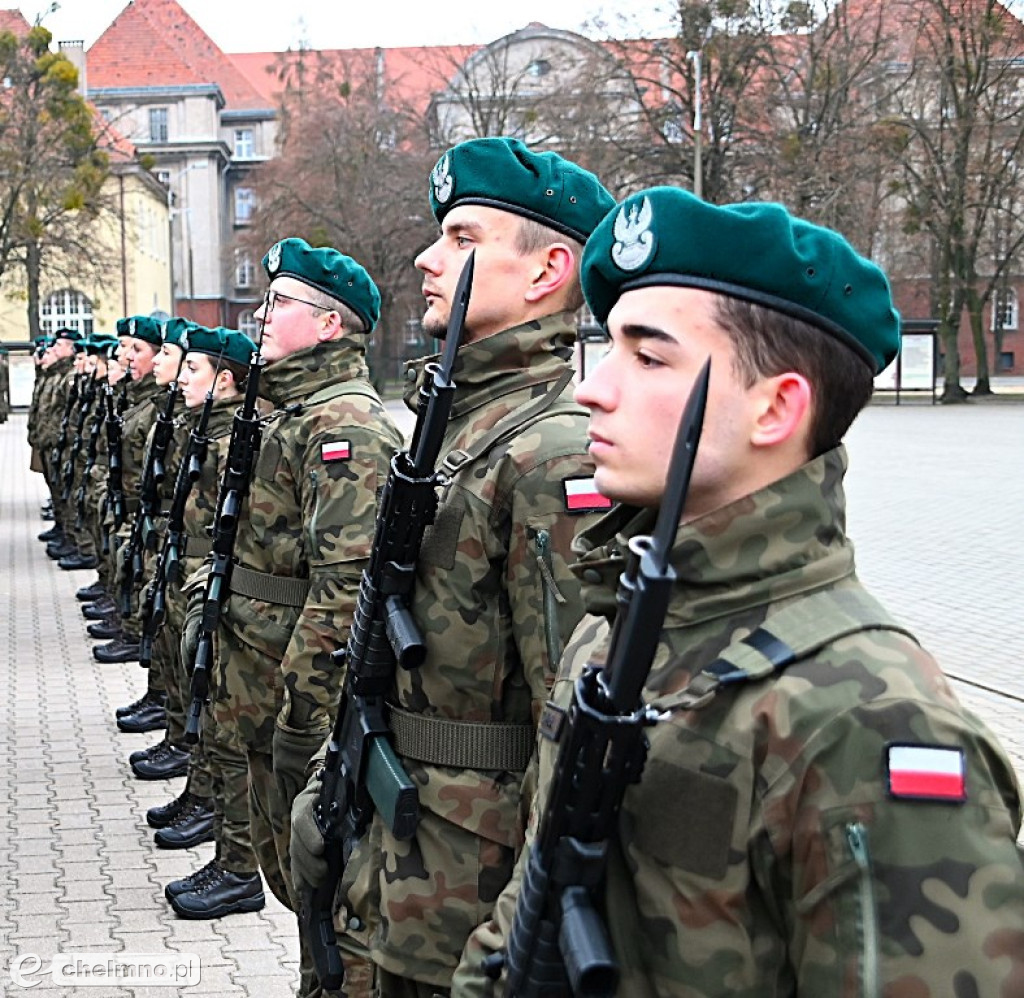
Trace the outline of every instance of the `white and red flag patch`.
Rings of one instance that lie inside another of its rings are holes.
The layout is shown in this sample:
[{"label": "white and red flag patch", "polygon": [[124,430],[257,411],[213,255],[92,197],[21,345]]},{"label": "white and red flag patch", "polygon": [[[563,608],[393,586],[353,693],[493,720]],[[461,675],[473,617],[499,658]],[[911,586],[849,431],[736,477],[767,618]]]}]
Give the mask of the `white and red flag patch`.
[{"label": "white and red flag patch", "polygon": [[594,478],[592,477],[564,479],[565,501],[567,512],[588,512],[612,508],[612,503],[610,499],[598,492]]},{"label": "white and red flag patch", "polygon": [[325,462],[331,462],[341,460],[348,460],[351,456],[351,448],[349,440],[342,440],[322,444],[321,450],[322,460]]},{"label": "white and red flag patch", "polygon": [[887,749],[887,762],[889,791],[892,797],[942,801],[966,801],[965,762],[963,750],[955,747],[912,745],[889,745]]}]

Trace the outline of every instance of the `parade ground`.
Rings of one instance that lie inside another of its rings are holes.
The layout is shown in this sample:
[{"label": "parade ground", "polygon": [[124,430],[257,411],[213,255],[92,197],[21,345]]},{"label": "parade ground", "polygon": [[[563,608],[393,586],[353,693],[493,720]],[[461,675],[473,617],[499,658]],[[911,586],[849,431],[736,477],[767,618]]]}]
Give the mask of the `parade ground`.
[{"label": "parade ground", "polygon": [[[145,782],[132,778],[127,754],[159,740],[160,732],[134,736],[117,731],[113,712],[145,691],[145,674],[136,664],[102,665],[94,662],[75,590],[95,580],[95,572],[66,572],[49,559],[36,535],[48,526],[38,515],[46,496],[41,476],[30,472],[23,412],[0,426],[0,667],[5,695],[0,703],[0,792],[6,801],[0,819],[0,995],[45,998],[191,995],[284,998],[295,992],[298,962],[295,918],[267,892],[266,909],[210,922],[177,919],[162,896],[165,884],[203,866],[212,856],[212,844],[175,852],[156,848],[144,812],[180,793],[182,780]],[[849,434],[848,523],[863,580],[938,658],[961,699],[996,731],[1024,781],[1024,404],[1004,401],[942,408],[915,398],[908,405],[873,404]],[[133,967],[163,986],[141,986],[127,980]]]}]

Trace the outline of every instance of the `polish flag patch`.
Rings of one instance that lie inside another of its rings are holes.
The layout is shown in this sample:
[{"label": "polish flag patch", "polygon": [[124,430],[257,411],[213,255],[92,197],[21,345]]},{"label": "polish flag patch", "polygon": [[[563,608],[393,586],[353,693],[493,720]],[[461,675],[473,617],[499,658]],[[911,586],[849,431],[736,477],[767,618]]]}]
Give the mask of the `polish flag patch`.
[{"label": "polish flag patch", "polygon": [[593,476],[584,478],[575,478],[563,480],[566,510],[570,512],[589,512],[610,509],[613,504],[609,498],[598,493]]},{"label": "polish flag patch", "polygon": [[341,460],[348,460],[351,456],[351,451],[350,442],[345,440],[322,444],[321,453],[323,462],[331,462]]},{"label": "polish flag patch", "polygon": [[887,763],[889,792],[892,797],[939,801],[962,802],[966,800],[965,761],[962,749],[950,747],[911,745],[889,745],[887,749]]}]

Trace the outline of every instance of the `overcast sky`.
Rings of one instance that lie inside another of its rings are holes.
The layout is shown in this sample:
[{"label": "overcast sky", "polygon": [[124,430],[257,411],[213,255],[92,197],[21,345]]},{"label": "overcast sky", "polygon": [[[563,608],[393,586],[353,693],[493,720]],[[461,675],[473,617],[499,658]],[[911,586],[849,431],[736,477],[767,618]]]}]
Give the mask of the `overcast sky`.
[{"label": "overcast sky", "polygon": [[[335,48],[488,42],[537,20],[551,27],[577,30],[592,17],[624,6],[603,0],[516,0],[509,2],[490,0],[372,0],[355,3],[326,2],[318,0],[179,0],[181,5],[225,52],[279,51],[305,41],[313,48]],[[57,41],[82,40],[89,47],[127,4],[127,0],[59,0],[59,9],[49,13],[47,0],[18,4],[30,24],[40,14]],[[625,9],[654,11],[661,7],[661,0],[636,0]],[[664,22],[652,17],[651,24]]]}]

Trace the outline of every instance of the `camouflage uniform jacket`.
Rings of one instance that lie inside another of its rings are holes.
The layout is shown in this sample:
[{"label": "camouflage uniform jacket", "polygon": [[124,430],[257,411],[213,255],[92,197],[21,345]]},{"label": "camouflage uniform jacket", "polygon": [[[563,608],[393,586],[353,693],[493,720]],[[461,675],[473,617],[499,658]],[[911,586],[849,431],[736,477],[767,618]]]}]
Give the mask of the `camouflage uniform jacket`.
[{"label": "camouflage uniform jacket", "polygon": [[158,385],[150,374],[133,385],[130,407],[123,414],[122,447],[123,468],[122,477],[125,494],[132,512],[137,506],[142,474],[145,466],[146,452],[151,430],[166,400],[167,387]]},{"label": "camouflage uniform jacket", "polygon": [[[184,527],[185,557],[180,560],[178,572],[168,578],[168,599],[181,602],[183,616],[186,597],[184,593],[186,582],[195,572],[200,571],[211,549],[211,534],[209,529],[214,522],[219,491],[219,484],[235,412],[240,404],[238,397],[214,402],[209,417],[206,434],[208,440],[198,480],[191,483],[184,509]],[[202,407],[192,410],[186,410],[180,420],[185,436],[180,445],[181,460],[187,459],[191,430],[198,425]],[[173,502],[173,484],[168,502]]]},{"label": "camouflage uniform jacket", "polygon": [[[682,691],[699,671],[755,629],[816,600],[808,630],[834,630],[828,607],[833,597],[870,600],[854,576],[853,548],[844,536],[843,449],[822,456],[778,483],[679,528],[672,561],[679,577],[644,698],[664,715],[650,733],[650,750],[640,783],[627,790],[603,902],[622,975],[621,996],[900,996],[1008,995],[1024,993],[1024,873],[1014,839],[1022,817],[1019,793],[1009,760],[982,723],[961,707],[933,659],[902,630],[878,629],[850,632],[767,679],[726,686],[701,709],[682,709]],[[943,746],[964,753],[966,801],[906,799],[886,787],[888,745]],[[588,609],[611,618],[625,537],[651,532],[653,516],[619,508],[580,546],[582,577],[600,582],[587,595]],[[480,958],[499,943],[509,927],[515,882],[499,902],[497,919],[477,930],[464,953],[454,995],[499,994],[480,972]],[[608,627],[604,619],[586,618],[564,657],[554,698],[568,704],[572,680],[587,661],[603,665]],[[556,747],[542,738],[538,804],[542,806]]]},{"label": "camouflage uniform jacket", "polygon": [[[401,447],[401,437],[369,381],[363,350],[345,339],[298,352],[268,366],[260,376],[260,394],[278,408],[268,418],[248,497],[238,529],[234,553],[238,564],[251,571],[310,582],[302,607],[243,596],[236,590],[238,571],[221,616],[219,634],[230,686],[229,703],[214,706],[219,721],[233,726],[252,750],[270,754],[275,723],[297,734],[326,735],[337,709],[341,677],[330,656],[347,638],[361,576],[371,549],[379,489],[383,487],[392,455]],[[305,401],[333,387],[342,386],[346,392],[324,401]]]},{"label": "camouflage uniform jacket", "polygon": [[[587,413],[571,401],[571,387],[563,387],[558,401],[543,415],[459,470],[443,490],[439,510],[420,551],[412,610],[427,642],[426,662],[415,671],[398,670],[393,701],[409,713],[473,722],[510,722],[524,726],[532,751],[535,714],[546,699],[560,651],[582,613],[581,589],[568,569],[573,533],[586,516],[567,514],[564,480],[591,476],[594,468],[586,452]],[[430,764],[407,757],[404,765],[419,791],[420,817],[415,840],[399,843],[377,817],[366,841],[351,857],[343,883],[351,908],[372,931],[372,958],[390,972],[438,986],[447,986],[468,932],[486,916],[509,876],[524,834],[525,813],[520,810],[522,771],[472,769]],[[548,393],[569,370],[575,334],[571,315],[559,314],[507,330],[460,348],[452,376],[457,389],[441,456],[466,451],[503,417]]]},{"label": "camouflage uniform jacket", "polygon": [[[35,442],[40,449],[45,460],[50,461],[51,452],[59,437],[61,424],[65,407],[74,377],[72,358],[63,358],[51,366],[45,373],[46,379],[40,392]],[[69,446],[76,424],[77,412],[73,409],[69,415],[68,440]],[[62,462],[67,456],[66,451],[62,456]]]}]

